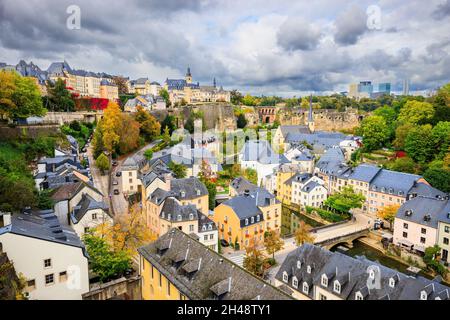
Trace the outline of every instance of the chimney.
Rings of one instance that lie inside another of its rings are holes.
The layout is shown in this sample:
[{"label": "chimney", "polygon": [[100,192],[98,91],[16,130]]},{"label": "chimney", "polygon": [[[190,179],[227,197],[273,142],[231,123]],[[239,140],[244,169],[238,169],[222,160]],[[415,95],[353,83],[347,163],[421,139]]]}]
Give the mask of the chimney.
[{"label": "chimney", "polygon": [[249,190],[247,188],[244,192],[244,196],[248,197],[250,194]]},{"label": "chimney", "polygon": [[11,225],[11,213],[9,212],[0,212],[0,228],[3,227],[5,227]]}]

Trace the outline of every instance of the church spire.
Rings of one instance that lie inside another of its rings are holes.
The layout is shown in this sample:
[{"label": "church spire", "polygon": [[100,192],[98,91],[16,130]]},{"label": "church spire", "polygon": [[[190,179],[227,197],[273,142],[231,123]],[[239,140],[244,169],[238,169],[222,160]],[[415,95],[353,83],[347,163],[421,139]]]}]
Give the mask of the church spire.
[{"label": "church spire", "polygon": [[189,65],[187,68],[187,72],[186,75],[187,77],[191,77],[191,73]]},{"label": "church spire", "polygon": [[314,123],[313,116],[312,99],[312,94],[310,95],[309,108],[308,119],[308,123],[307,123],[309,128],[311,132],[314,132]]},{"label": "church spire", "polygon": [[214,88],[216,88],[216,79],[214,76],[213,83]]}]

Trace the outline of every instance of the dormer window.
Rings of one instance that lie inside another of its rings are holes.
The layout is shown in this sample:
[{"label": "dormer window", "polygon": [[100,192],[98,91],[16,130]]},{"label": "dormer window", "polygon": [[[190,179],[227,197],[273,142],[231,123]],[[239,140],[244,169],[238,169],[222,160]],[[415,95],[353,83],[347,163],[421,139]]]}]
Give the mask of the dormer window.
[{"label": "dormer window", "polygon": [[212,230],[212,224],[209,224],[208,226],[208,230]]},{"label": "dormer window", "polygon": [[201,194],[201,190],[199,189],[197,189],[197,195],[200,196]]},{"label": "dormer window", "polygon": [[192,214],[193,213],[189,214],[189,219],[192,220],[194,219],[194,215]]},{"label": "dormer window", "polygon": [[311,267],[309,264],[307,267],[307,273],[310,274],[311,272]]},{"label": "dormer window", "polygon": [[184,198],[186,194],[185,195],[185,191],[181,191],[181,197]]},{"label": "dormer window", "polygon": [[167,217],[168,220],[171,220],[171,214],[168,214]]},{"label": "dormer window", "polygon": [[303,286],[302,289],[303,293],[308,294],[309,290],[309,286],[307,282],[303,282]]},{"label": "dormer window", "polygon": [[202,231],[206,231],[206,226],[204,224],[202,227]]},{"label": "dormer window", "polygon": [[245,219],[245,225],[248,225],[248,219]]},{"label": "dormer window", "polygon": [[369,278],[371,279],[375,279],[375,271],[372,269],[370,269],[369,274]]},{"label": "dormer window", "polygon": [[254,221],[254,217],[251,217],[251,222],[253,225]]},{"label": "dormer window", "polygon": [[283,274],[283,282],[284,282],[288,283],[288,275],[286,271],[284,271]]},{"label": "dormer window", "polygon": [[178,215],[177,218],[178,221],[182,221],[182,216],[180,215]]},{"label": "dormer window", "polygon": [[420,300],[427,300],[428,296],[426,292],[423,290],[422,292],[421,290],[420,296]]},{"label": "dormer window", "polygon": [[321,278],[321,282],[322,286],[323,286],[327,287],[328,285],[328,279],[326,275],[324,273]]},{"label": "dormer window", "polygon": [[341,286],[339,282],[339,281],[336,280],[335,279],[333,288],[334,292],[335,292],[339,294],[341,293]]},{"label": "dormer window", "polygon": [[165,218],[165,214],[163,210],[161,214],[162,218]]},{"label": "dormer window", "polygon": [[389,286],[392,288],[396,287],[395,286],[395,280],[392,278],[390,278],[389,281]]},{"label": "dormer window", "polygon": [[292,280],[292,285],[294,288],[298,288],[298,279],[294,276]]},{"label": "dormer window", "polygon": [[364,300],[364,298],[362,294],[360,293],[362,292],[357,291],[359,292],[356,292],[355,296],[355,300]]},{"label": "dormer window", "polygon": [[297,268],[300,269],[302,265],[301,261],[297,261]]},{"label": "dormer window", "polygon": [[260,220],[260,215],[257,215],[256,218],[257,222],[261,221]]}]

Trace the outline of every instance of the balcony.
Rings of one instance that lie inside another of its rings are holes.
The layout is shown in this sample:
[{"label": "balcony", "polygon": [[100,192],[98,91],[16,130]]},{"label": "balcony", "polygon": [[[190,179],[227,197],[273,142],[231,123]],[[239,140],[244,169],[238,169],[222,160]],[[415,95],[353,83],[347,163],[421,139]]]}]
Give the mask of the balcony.
[{"label": "balcony", "polygon": [[230,236],[232,235],[232,234],[230,230],[227,234]]},{"label": "balcony", "polygon": [[250,234],[246,233],[248,234],[245,234],[245,237],[248,238],[250,237]]},{"label": "balcony", "polygon": [[224,220],[224,224],[227,224],[229,222],[226,220]]},{"label": "balcony", "polygon": [[261,229],[260,228],[259,233],[263,233],[264,231],[265,230]]}]

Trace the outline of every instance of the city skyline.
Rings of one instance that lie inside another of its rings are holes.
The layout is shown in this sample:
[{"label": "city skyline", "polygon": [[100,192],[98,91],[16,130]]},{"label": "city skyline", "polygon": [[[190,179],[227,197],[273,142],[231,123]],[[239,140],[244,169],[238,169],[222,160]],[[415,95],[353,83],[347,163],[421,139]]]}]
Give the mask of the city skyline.
[{"label": "city skyline", "polygon": [[[392,91],[401,93],[404,79],[410,79],[410,92],[433,90],[450,78],[449,69],[444,67],[449,64],[450,40],[446,34],[449,26],[450,2],[437,0],[425,3],[417,1],[402,3],[398,1],[336,1],[331,4],[320,0],[313,4],[302,2],[281,4],[270,2],[248,1],[244,3],[212,1],[169,1],[164,3],[131,1],[124,12],[120,2],[92,3],[85,1],[40,1],[32,6],[28,2],[5,0],[0,5],[0,25],[3,31],[0,37],[0,61],[13,64],[22,59],[32,61],[45,70],[52,61],[70,61],[76,68],[122,75],[132,78],[146,77],[161,82],[168,78],[182,76],[189,65],[196,81],[209,84],[215,76],[219,85],[255,94],[291,96],[309,92],[323,93],[347,91],[350,83],[366,80],[392,83]],[[66,10],[71,4],[80,8],[80,29],[71,30],[65,26],[70,14]],[[419,14],[421,19],[411,19]]]}]

